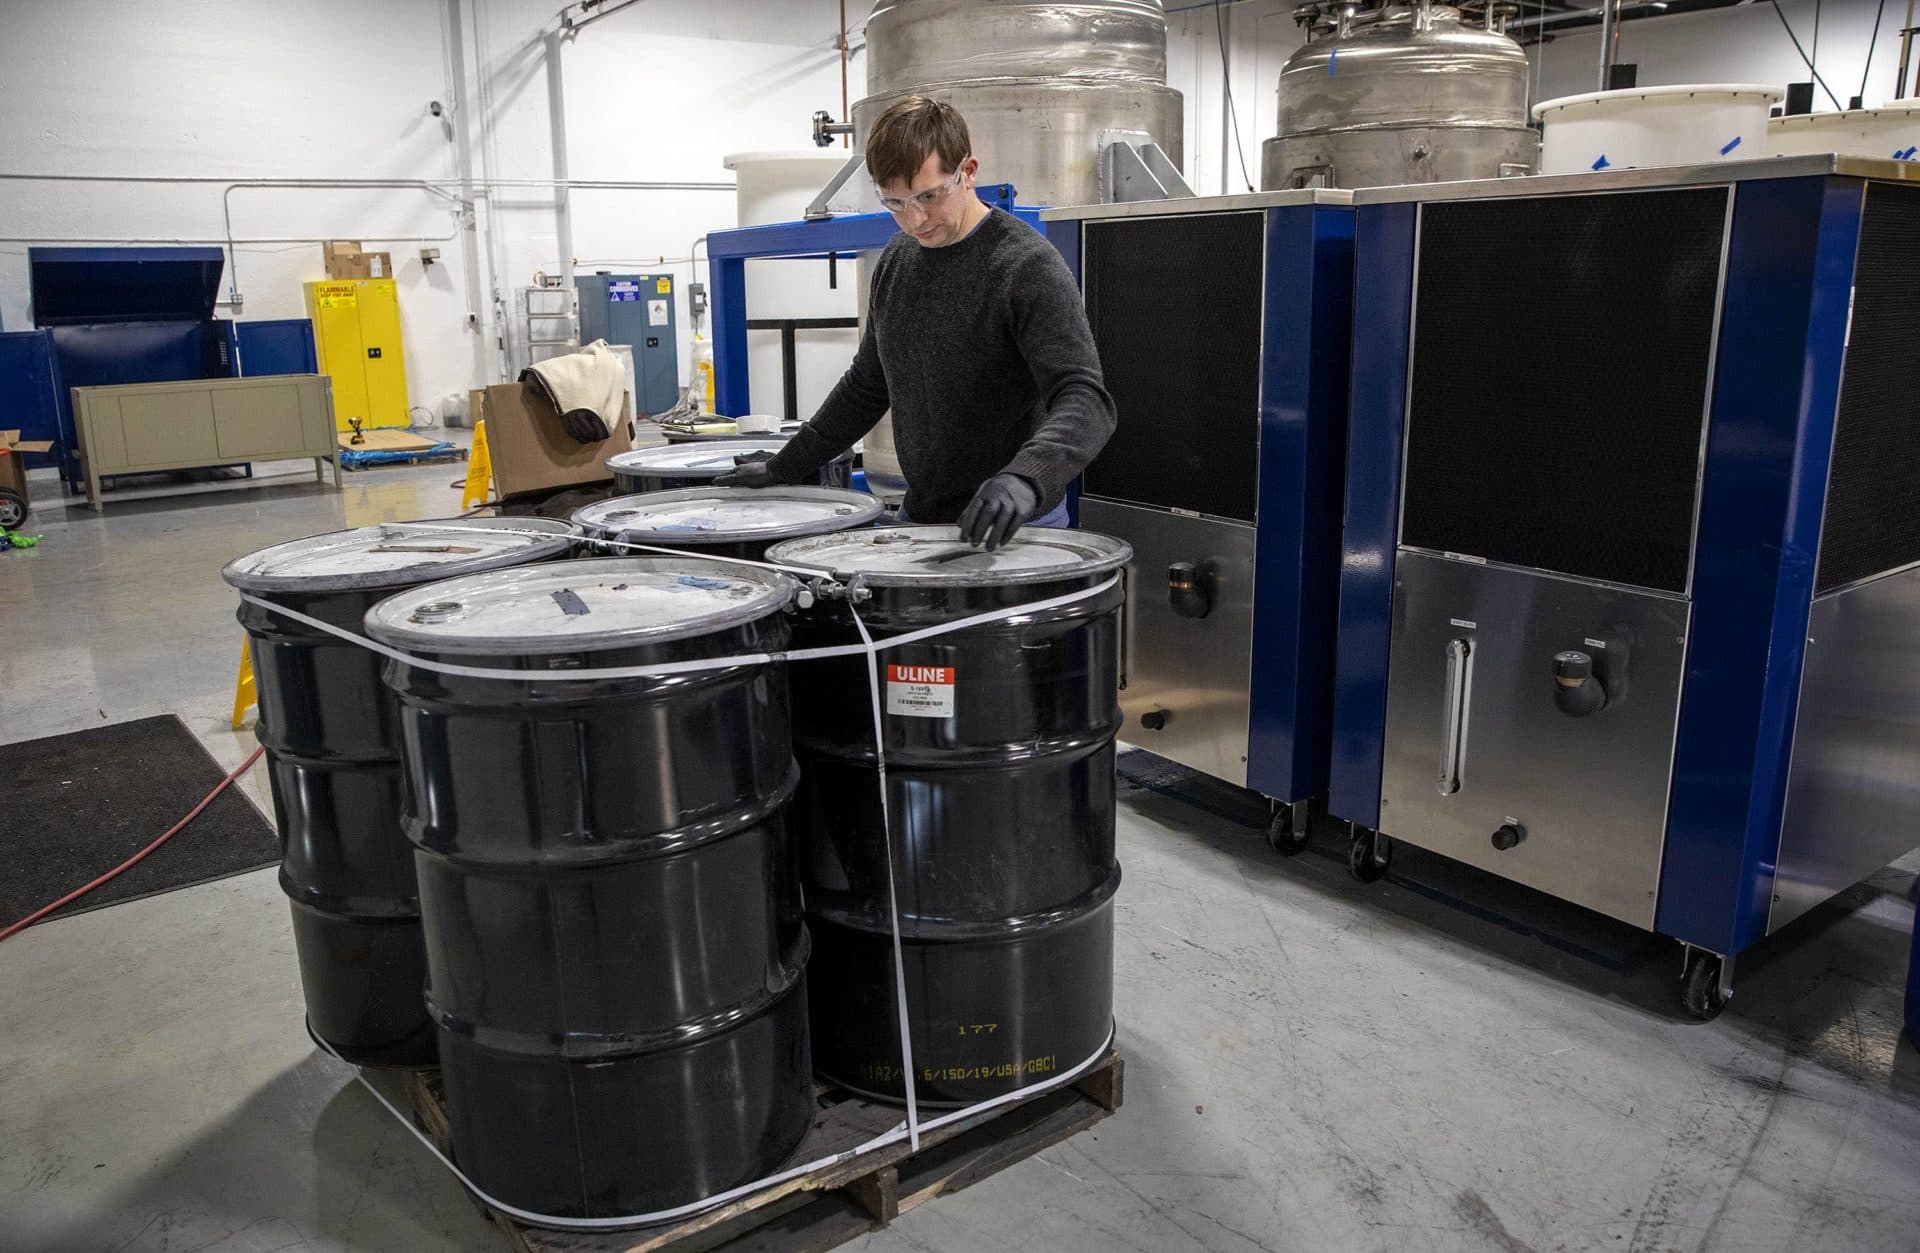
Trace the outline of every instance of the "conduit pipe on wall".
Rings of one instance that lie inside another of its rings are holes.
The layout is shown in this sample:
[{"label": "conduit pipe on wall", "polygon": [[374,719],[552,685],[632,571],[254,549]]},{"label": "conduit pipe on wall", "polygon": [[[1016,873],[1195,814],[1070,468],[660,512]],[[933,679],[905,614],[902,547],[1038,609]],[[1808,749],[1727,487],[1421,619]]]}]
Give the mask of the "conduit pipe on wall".
[{"label": "conduit pipe on wall", "polygon": [[[0,172],[0,181],[27,181],[138,184],[210,185],[222,187],[223,236],[206,242],[224,242],[228,255],[229,303],[236,310],[242,307],[234,249],[237,244],[318,242],[308,237],[239,238],[233,234],[231,194],[242,189],[303,190],[413,189],[440,199],[455,216],[455,233],[444,236],[371,237],[377,241],[405,239],[426,242],[449,242],[457,238],[475,204],[452,190],[468,181],[456,179],[348,179],[342,178],[236,179],[213,176],[89,174]],[[475,199],[488,197],[492,188],[531,187],[656,192],[675,191],[734,192],[732,181],[659,180],[609,180],[489,179],[469,181],[475,188]],[[39,242],[56,238],[72,243],[123,242],[72,237],[17,237],[0,237],[10,242]],[[159,239],[129,237],[126,242],[163,242]],[[478,283],[477,276],[469,276],[470,289]]]}]

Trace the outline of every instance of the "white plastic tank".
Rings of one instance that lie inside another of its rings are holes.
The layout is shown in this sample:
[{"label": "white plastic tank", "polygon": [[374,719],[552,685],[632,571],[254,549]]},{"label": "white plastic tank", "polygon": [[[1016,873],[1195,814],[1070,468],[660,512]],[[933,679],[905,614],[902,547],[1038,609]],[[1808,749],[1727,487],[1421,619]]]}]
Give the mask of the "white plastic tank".
[{"label": "white plastic tank", "polygon": [[1783,90],[1763,84],[1683,84],[1588,93],[1551,100],[1536,106],[1532,115],[1544,125],[1540,174],[1562,174],[1617,168],[1693,165],[1718,161],[1754,159],[1768,155],[1767,125],[1770,106],[1783,98]]},{"label": "white plastic tank", "polygon": [[[751,259],[744,265],[748,318],[854,318],[858,311],[856,256],[848,254],[833,267],[824,259]],[[724,166],[735,173],[738,225],[743,227],[799,220],[822,185],[845,163],[847,152],[836,147],[823,150],[751,152],[726,155]],[[858,343],[857,329],[803,330],[795,334],[797,401],[795,419],[809,420],[851,361]],[[780,332],[776,330],[748,331],[750,402],[755,413],[782,415],[784,399]],[[837,287],[830,282],[830,269],[837,271]]]},{"label": "white plastic tank", "polygon": [[1771,119],[1768,125],[1769,154],[1783,156],[1828,153],[1871,158],[1909,160],[1920,158],[1920,100],[1906,100],[1875,108],[1795,115]]}]

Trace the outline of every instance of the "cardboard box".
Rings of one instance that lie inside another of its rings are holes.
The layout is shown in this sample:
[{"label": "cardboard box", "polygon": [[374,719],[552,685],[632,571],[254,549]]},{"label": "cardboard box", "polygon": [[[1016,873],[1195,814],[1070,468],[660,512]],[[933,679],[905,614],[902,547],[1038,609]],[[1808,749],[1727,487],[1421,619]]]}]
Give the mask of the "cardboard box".
[{"label": "cardboard box", "polygon": [[49,441],[22,441],[18,430],[0,431],[0,487],[14,491],[30,502],[24,458],[21,454],[50,452],[54,445]]},{"label": "cardboard box", "polygon": [[625,405],[618,421],[609,422],[612,433],[607,440],[581,445],[564,431],[560,415],[538,390],[518,382],[486,387],[483,410],[474,416],[484,420],[496,491],[503,498],[587,483],[611,481],[612,475],[604,464],[607,458],[632,448]]},{"label": "cardboard box", "polygon": [[368,252],[363,250],[360,241],[346,240],[334,240],[323,243],[323,256],[327,278],[336,280],[351,279],[390,278],[395,276],[390,254],[386,252]]}]

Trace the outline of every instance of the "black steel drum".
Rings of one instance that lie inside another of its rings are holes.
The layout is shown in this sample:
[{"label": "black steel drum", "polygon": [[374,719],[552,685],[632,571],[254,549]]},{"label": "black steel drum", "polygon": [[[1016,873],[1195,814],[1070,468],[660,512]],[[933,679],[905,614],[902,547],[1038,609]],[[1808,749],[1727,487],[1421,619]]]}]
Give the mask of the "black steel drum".
[{"label": "black steel drum", "polygon": [[[249,635],[258,696],[257,737],[267,750],[270,785],[283,852],[280,882],[292,905],[293,932],[311,1032],[346,1059],[363,1066],[429,1067],[435,1064],[435,1041],[424,1003],[425,968],[412,851],[401,828],[401,748],[393,700],[381,681],[378,655],[243,601],[237,616]],[[439,533],[373,526],[306,538],[260,550],[229,563],[222,577],[240,590],[358,634],[366,609],[393,592],[450,574],[556,559],[572,551],[574,529],[547,519],[481,519],[450,521],[468,533]],[[498,526],[541,535],[475,534]]]},{"label": "black steel drum", "polygon": [[[895,828],[899,904],[918,1098],[930,1104],[967,1104],[1041,1081],[1088,1058],[1107,1037],[1111,1024],[1113,898],[1121,877],[1114,850],[1114,742],[1121,720],[1117,699],[1120,586],[1077,603],[939,637],[881,653],[889,803]],[[876,781],[869,685],[864,657],[798,663],[791,671],[796,746],[804,778],[791,814],[814,942],[814,1047],[818,1072],[848,1087],[897,1101],[904,1098],[891,956],[885,850]],[[768,560],[860,578],[872,595],[858,610],[877,638],[1100,585],[1131,558],[1128,545],[1101,535],[1029,528],[995,554],[966,548],[954,527],[905,527],[820,536],[776,545]],[[822,600],[795,620],[796,647],[857,641],[844,601]]]},{"label": "black steel drum", "polygon": [[[736,457],[754,452],[776,453],[785,445],[786,436],[721,436],[708,439],[673,443],[629,450],[608,458],[606,464],[620,493],[630,494],[709,485],[714,478],[736,469]],[[853,454],[849,451],[822,468],[817,485],[845,489],[851,481]]]},{"label": "black steel drum", "polygon": [[[771,661],[674,676],[546,682],[450,676],[391,660],[385,677],[400,703],[409,786],[408,835],[416,846],[433,1015],[457,1161],[480,1188],[515,1206],[552,1216],[614,1217],[680,1206],[772,1172],[810,1127],[812,1099],[805,985],[808,948],[782,817],[796,783],[783,665]],[[443,582],[385,600],[366,616],[369,634],[416,657],[515,671],[613,668],[781,650],[794,581],[754,568],[673,557],[591,559]]]},{"label": "black steel drum", "polygon": [[[884,503],[870,495],[845,489],[803,486],[756,489],[707,487],[625,495],[593,503],[575,512],[571,518],[589,542],[611,540],[754,560],[761,559],[771,544],[791,539],[870,526],[884,511]],[[603,550],[611,556],[631,551],[608,547]]]}]

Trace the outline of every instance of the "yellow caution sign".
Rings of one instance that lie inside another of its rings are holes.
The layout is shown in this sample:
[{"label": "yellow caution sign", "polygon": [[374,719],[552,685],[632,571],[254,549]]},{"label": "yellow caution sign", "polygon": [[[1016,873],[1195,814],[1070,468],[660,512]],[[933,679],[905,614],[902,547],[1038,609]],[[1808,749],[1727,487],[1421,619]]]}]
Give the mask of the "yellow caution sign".
[{"label": "yellow caution sign", "polygon": [[491,465],[485,420],[475,422],[473,440],[468,459],[468,468],[462,500],[462,511],[469,510],[487,503],[491,495]]},{"label": "yellow caution sign", "polygon": [[231,723],[233,730],[241,729],[244,724],[246,712],[257,702],[257,687],[251,659],[250,641],[243,639]]},{"label": "yellow caution sign", "polygon": [[670,294],[672,290],[672,282],[670,277],[659,277],[656,281],[656,288],[657,294]]}]

